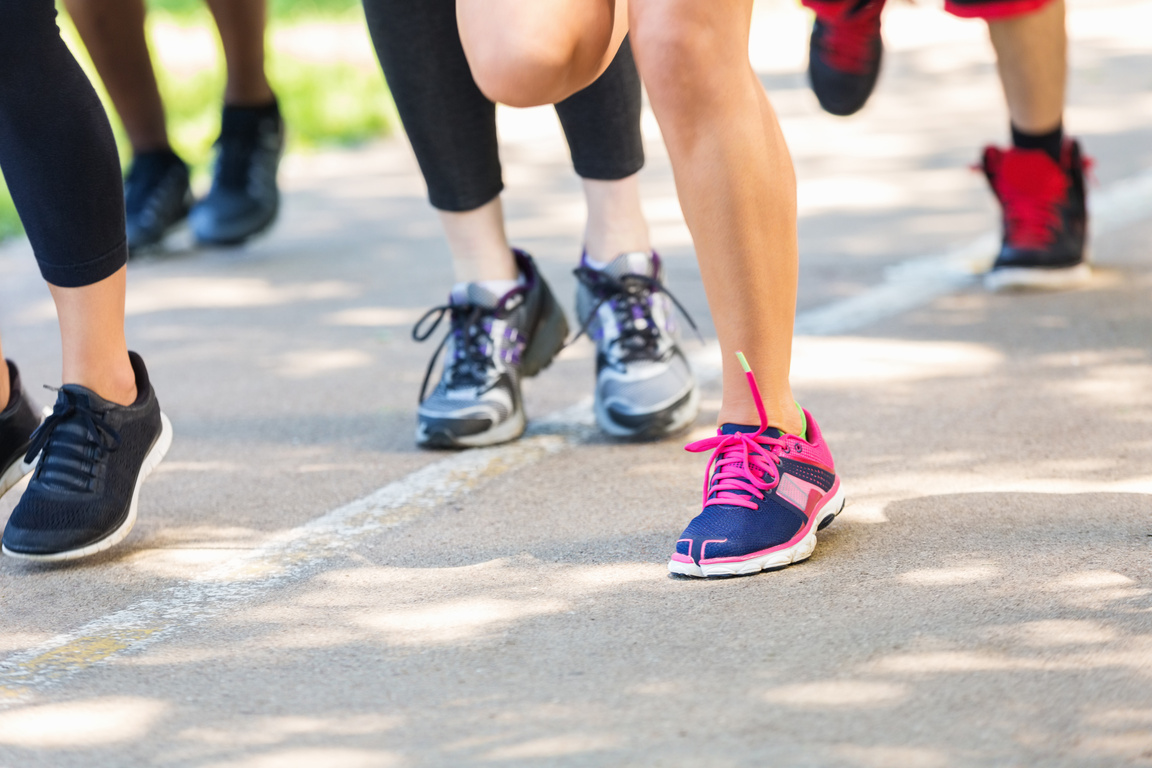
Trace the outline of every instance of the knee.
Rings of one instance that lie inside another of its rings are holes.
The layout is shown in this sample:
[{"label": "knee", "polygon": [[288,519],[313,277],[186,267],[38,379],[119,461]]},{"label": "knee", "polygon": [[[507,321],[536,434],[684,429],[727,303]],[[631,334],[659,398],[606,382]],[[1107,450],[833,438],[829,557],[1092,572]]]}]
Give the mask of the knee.
[{"label": "knee", "polygon": [[631,38],[633,53],[650,98],[674,109],[690,106],[698,108],[718,99],[723,99],[732,90],[734,73],[748,67],[747,50],[738,51],[734,58],[731,44],[703,19],[694,18],[692,14],[650,13],[633,13],[631,21]]},{"label": "knee", "polygon": [[575,49],[574,41],[553,30],[531,35],[491,35],[470,40],[462,33],[462,40],[472,74],[479,88],[489,100],[517,107],[527,107],[553,103],[566,97],[567,82]]}]

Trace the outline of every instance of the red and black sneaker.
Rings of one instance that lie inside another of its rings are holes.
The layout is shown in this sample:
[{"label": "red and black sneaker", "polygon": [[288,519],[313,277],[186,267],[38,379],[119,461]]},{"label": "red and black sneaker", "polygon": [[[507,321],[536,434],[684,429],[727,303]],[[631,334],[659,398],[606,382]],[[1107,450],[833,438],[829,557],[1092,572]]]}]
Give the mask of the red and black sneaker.
[{"label": "red and black sneaker", "polygon": [[832,114],[844,117],[853,114],[863,107],[873,90],[879,74],[883,50],[880,19],[885,0],[865,0],[852,10],[837,16],[816,17],[811,35],[808,72],[811,86],[822,108]]},{"label": "red and black sneaker", "polygon": [[1045,150],[1012,148],[1005,150],[994,147],[985,148],[981,167],[1003,209],[1003,238],[1001,250],[992,268],[985,276],[985,286],[991,290],[1030,288],[1062,289],[1084,283],[1091,277],[1086,252],[1087,223],[1085,173],[1091,161],[1083,156],[1078,141],[1065,140],[1059,164]]}]

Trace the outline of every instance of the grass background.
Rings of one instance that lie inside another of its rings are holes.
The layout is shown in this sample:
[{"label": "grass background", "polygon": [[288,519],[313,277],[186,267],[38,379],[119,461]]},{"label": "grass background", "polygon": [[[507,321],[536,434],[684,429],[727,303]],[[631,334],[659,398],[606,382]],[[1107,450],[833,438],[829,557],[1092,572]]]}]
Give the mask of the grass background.
[{"label": "grass background", "polygon": [[[298,60],[269,46],[267,56],[267,73],[288,126],[289,152],[309,151],[326,146],[352,145],[386,135],[398,122],[380,70],[334,61],[329,63]],[[194,183],[203,187],[210,172],[212,145],[218,133],[224,78],[223,55],[218,46],[215,67],[178,77],[166,71],[160,62],[155,62],[156,74],[166,108],[170,140],[176,152],[193,166]],[[364,24],[359,0],[269,0],[269,35],[282,28],[329,23]],[[202,0],[147,0],[149,32],[160,24],[213,28],[212,18]],[[60,23],[63,36],[100,94],[112,123],[123,165],[128,163],[131,153],[123,129],[73,26],[61,8]],[[6,187],[0,177],[0,241],[23,231]]]}]

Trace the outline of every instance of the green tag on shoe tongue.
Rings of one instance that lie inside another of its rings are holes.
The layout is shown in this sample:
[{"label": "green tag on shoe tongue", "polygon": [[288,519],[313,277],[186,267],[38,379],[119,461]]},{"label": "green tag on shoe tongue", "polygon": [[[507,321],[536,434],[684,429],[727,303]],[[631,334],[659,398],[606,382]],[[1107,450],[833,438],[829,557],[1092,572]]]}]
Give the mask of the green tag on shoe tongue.
[{"label": "green tag on shoe tongue", "polygon": [[804,411],[797,401],[795,405],[800,414],[803,425],[799,434],[798,437],[803,440],[807,441],[807,419]]}]

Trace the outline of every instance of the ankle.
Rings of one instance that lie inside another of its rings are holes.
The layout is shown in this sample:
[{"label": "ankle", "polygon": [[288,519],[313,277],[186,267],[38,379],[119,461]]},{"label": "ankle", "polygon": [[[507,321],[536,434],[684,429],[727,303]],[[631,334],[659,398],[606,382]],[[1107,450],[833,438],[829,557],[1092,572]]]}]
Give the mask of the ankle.
[{"label": "ankle", "polygon": [[80,371],[65,371],[63,380],[65,384],[75,384],[87,388],[109,402],[124,406],[132,405],[136,400],[138,395],[135,372],[126,356],[123,364]]},{"label": "ankle", "polygon": [[[778,429],[785,433],[798,436],[802,435],[806,428],[805,418],[802,412],[795,403],[773,407],[766,402],[765,407],[767,418],[767,426]],[[718,417],[718,425],[727,423],[753,426],[760,424],[760,418],[753,403],[741,403],[730,406],[722,405]]]},{"label": "ankle", "polygon": [[229,78],[225,88],[224,101],[226,107],[245,109],[258,109],[276,105],[276,97],[267,79],[262,77]]},{"label": "ankle", "polygon": [[1025,131],[1012,124],[1011,129],[1013,147],[1018,149],[1033,150],[1044,150],[1055,162],[1060,163],[1063,148],[1064,136],[1062,123],[1058,123],[1054,129],[1037,131]]}]

